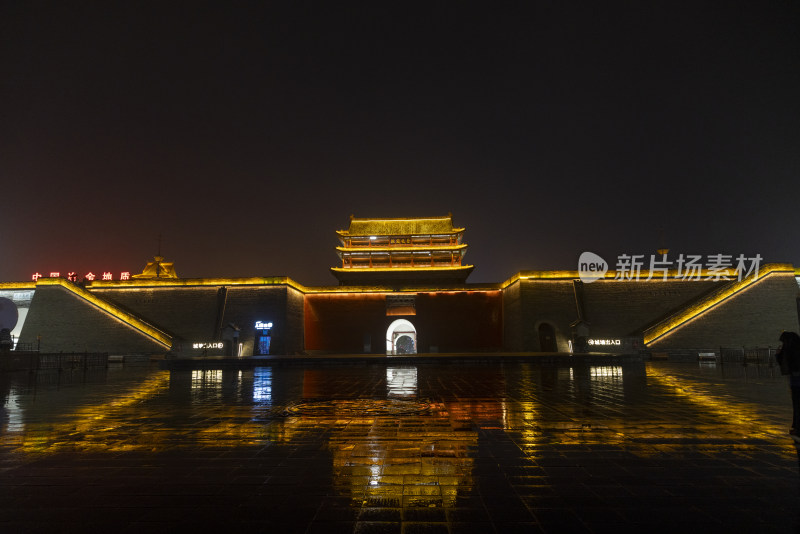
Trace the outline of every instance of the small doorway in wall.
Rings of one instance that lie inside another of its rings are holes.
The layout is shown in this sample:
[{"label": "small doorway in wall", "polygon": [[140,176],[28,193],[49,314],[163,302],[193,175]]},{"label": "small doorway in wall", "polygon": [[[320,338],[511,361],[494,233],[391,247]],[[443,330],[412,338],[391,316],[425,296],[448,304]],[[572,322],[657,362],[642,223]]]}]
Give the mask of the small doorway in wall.
[{"label": "small doorway in wall", "polygon": [[548,323],[541,323],[538,328],[540,351],[545,352],[557,352],[557,345],[554,327]]},{"label": "small doorway in wall", "polygon": [[417,343],[416,330],[412,323],[405,319],[398,319],[391,323],[387,331],[386,338],[386,355],[409,354],[416,354],[416,347]]},{"label": "small doorway in wall", "polygon": [[257,355],[270,355],[271,335],[272,323],[264,323],[259,321],[256,325],[256,333],[254,347],[254,353]]}]

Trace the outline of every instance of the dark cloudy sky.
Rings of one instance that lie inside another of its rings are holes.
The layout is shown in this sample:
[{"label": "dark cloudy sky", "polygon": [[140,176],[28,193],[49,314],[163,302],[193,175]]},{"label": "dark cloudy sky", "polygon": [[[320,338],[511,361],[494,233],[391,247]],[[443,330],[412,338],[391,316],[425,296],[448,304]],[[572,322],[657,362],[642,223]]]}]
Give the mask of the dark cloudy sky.
[{"label": "dark cloudy sky", "polygon": [[34,271],[140,271],[163,237],[162,251],[184,277],[286,275],[306,284],[335,284],[328,268],[336,264],[334,231],[347,227],[349,216],[392,217],[453,214],[456,223],[467,228],[468,262],[476,265],[471,282],[498,282],[523,269],[574,269],[581,251],[591,250],[613,262],[619,254],[648,254],[665,245],[675,254],[760,254],[768,261],[800,262],[797,233],[800,155],[800,9],[795,1],[721,2],[525,2],[515,3],[303,2],[43,2],[6,0],[0,4],[0,162],[2,255],[0,281],[27,280]]}]

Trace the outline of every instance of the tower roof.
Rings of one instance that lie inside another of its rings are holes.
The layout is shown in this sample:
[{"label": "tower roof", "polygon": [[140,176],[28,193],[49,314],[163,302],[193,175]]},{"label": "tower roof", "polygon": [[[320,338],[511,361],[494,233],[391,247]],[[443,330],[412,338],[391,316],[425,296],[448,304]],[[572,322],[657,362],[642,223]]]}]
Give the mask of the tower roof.
[{"label": "tower roof", "polygon": [[432,283],[456,285],[465,283],[474,266],[462,264],[468,246],[461,242],[464,228],[453,227],[452,214],[438,217],[372,218],[356,218],[351,215],[349,229],[336,231],[342,244],[336,249],[342,265],[330,269],[341,285],[415,285]]},{"label": "tower roof", "polygon": [[132,278],[140,279],[149,278],[178,278],[178,277],[175,271],[173,262],[164,262],[164,257],[158,255],[154,257],[153,261],[147,263],[141,274],[133,275]]},{"label": "tower roof", "polygon": [[415,235],[454,234],[463,232],[465,228],[457,228],[452,225],[452,215],[437,217],[391,218],[359,218],[351,217],[349,228],[345,230],[336,231],[340,236],[368,236],[391,235]]}]

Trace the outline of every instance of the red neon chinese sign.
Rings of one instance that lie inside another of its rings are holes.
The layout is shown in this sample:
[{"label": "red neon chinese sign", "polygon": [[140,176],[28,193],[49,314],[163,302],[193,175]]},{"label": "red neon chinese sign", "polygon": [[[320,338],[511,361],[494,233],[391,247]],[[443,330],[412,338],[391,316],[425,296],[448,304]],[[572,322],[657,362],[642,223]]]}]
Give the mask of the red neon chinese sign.
[{"label": "red neon chinese sign", "polygon": [[[83,280],[93,281],[98,278],[104,281],[114,281],[114,274],[109,271],[104,271],[99,275],[90,271],[83,275]],[[78,276],[76,272],[70,270],[64,277],[68,280],[74,282],[78,282]],[[131,275],[129,271],[124,271],[119,274],[118,280],[131,280]],[[49,271],[49,277],[54,278],[61,277],[61,271]],[[35,281],[45,276],[39,272],[34,272],[32,275],[32,280]]]}]

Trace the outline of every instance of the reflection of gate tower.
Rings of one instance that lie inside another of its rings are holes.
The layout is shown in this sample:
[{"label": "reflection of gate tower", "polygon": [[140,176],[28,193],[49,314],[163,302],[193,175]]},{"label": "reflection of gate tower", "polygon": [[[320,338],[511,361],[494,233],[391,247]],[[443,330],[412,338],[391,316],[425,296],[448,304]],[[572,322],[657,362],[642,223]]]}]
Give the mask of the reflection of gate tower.
[{"label": "reflection of gate tower", "polygon": [[351,217],[349,229],[337,231],[341,244],[336,251],[341,260],[341,267],[335,267],[331,269],[341,285],[412,285],[433,283],[438,284],[463,284],[474,266],[462,264],[468,246],[462,242],[464,228],[455,228],[452,223],[452,215],[442,217],[377,219]]}]

